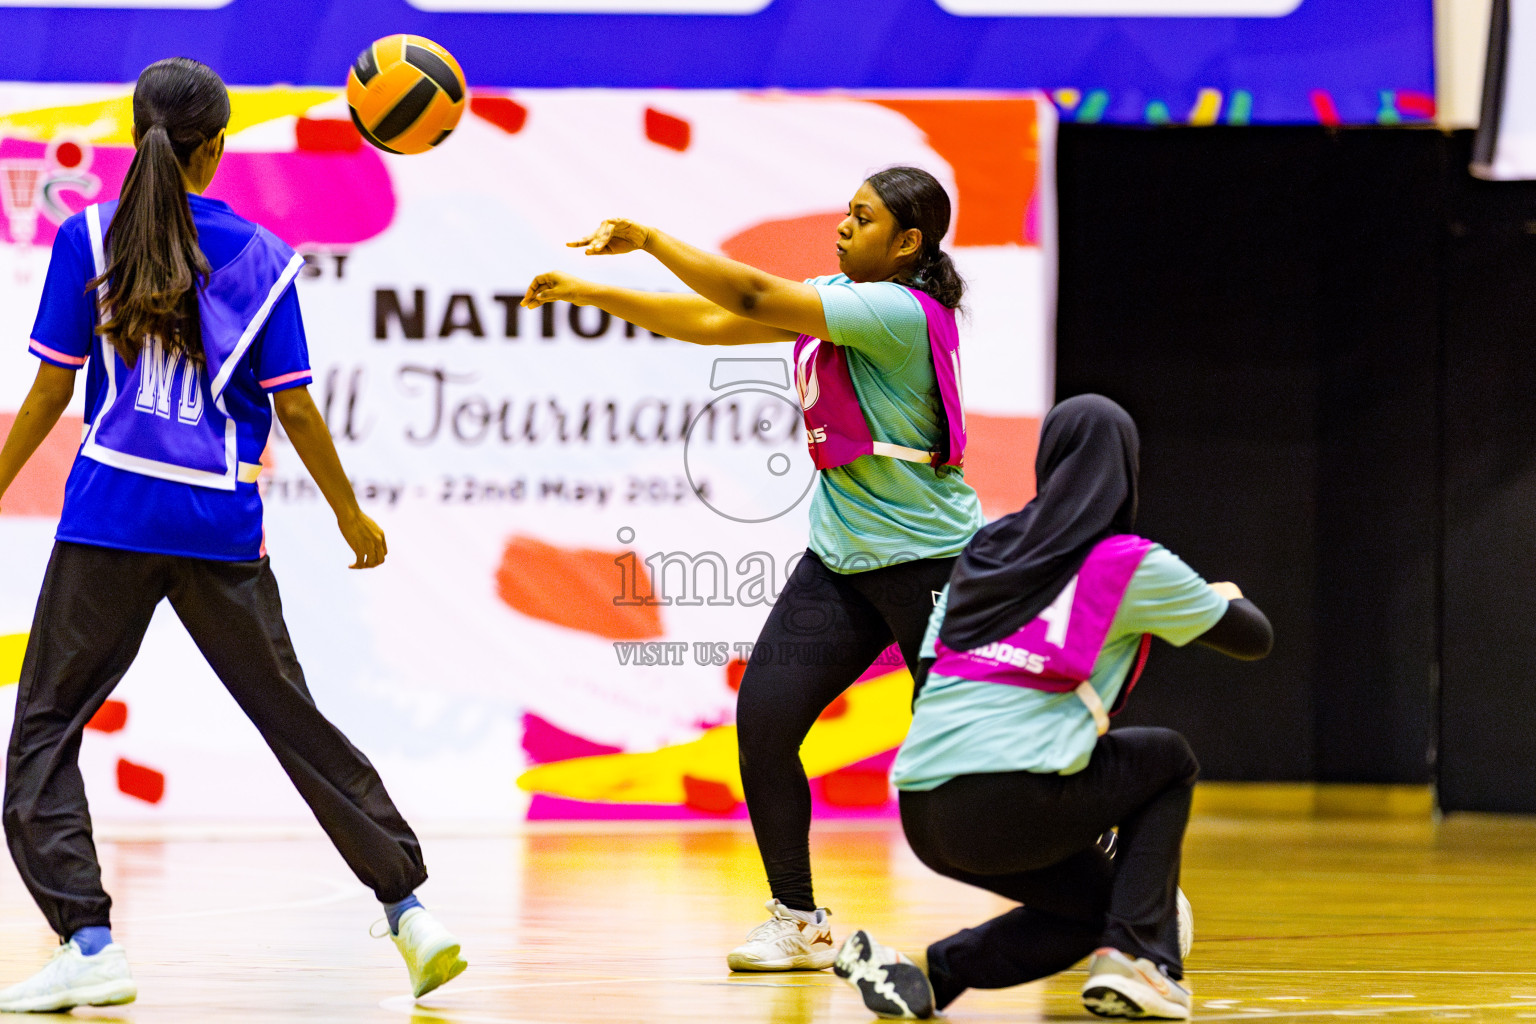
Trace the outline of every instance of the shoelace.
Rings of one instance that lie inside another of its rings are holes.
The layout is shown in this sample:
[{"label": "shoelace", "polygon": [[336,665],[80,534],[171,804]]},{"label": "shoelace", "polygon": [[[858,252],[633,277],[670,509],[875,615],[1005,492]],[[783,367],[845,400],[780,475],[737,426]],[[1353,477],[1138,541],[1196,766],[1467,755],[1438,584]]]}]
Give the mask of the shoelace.
[{"label": "shoelace", "polygon": [[36,973],[30,981],[34,982],[39,987],[46,987],[52,984],[53,978],[62,969],[60,963],[71,948],[67,943],[59,946],[41,970]]},{"label": "shoelace", "polygon": [[770,939],[776,939],[791,932],[799,934],[799,926],[793,919],[776,916],[755,927],[747,936],[747,941],[762,941]]},{"label": "shoelace", "polygon": [[[369,933],[370,937],[376,940],[392,936],[387,917],[376,920],[371,926],[370,924]],[[380,925],[383,925],[383,931],[377,931]]]}]

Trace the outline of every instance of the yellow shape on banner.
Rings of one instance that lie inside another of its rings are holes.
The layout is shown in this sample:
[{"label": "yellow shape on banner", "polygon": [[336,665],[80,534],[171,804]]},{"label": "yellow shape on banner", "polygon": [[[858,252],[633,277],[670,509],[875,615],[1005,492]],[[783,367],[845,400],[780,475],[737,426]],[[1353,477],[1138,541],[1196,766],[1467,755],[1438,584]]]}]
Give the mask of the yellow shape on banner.
[{"label": "yellow shape on banner", "polygon": [[0,688],[18,683],[28,635],[27,633],[8,635],[0,635]]},{"label": "yellow shape on banner", "polygon": [[[650,752],[611,754],[565,760],[531,768],[516,780],[521,789],[551,796],[592,802],[682,805],[685,801],[683,776],[726,785],[736,800],[743,800],[735,725],[711,728],[694,741]],[[817,721],[800,750],[807,776],[818,777],[899,746],[910,725],[911,678],[904,669],[856,685],[845,694],[849,707],[840,717]]]},{"label": "yellow shape on banner", "polygon": [[[79,136],[96,145],[131,145],[132,105],[131,94],[109,100],[19,112],[0,117],[0,135],[46,142],[63,131]],[[302,115],[315,106],[339,97],[340,89],[274,87],[230,89],[232,113],[227,133],[232,134],[282,117]]]},{"label": "yellow shape on banner", "polygon": [[1196,105],[1192,108],[1189,118],[1189,124],[1199,126],[1215,125],[1220,115],[1223,101],[1223,93],[1217,89],[1205,88],[1198,91]]}]

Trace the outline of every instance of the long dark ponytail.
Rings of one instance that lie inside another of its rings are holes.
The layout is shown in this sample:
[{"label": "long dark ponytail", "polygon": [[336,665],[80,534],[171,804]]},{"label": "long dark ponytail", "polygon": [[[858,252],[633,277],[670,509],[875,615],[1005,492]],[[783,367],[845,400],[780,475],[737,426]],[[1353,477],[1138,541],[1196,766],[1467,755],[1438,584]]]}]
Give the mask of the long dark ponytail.
[{"label": "long dark ponytail", "polygon": [[959,309],[966,287],[950,256],[941,249],[941,242],[948,230],[951,218],[951,201],[943,186],[929,173],[917,167],[899,166],[879,171],[866,180],[896,220],[900,230],[918,229],[922,236],[922,249],[903,274],[903,282],[928,294],[947,308]]},{"label": "long dark ponytail", "polygon": [[195,292],[206,280],[211,268],[200,248],[182,173],[196,150],[226,128],[230,115],[229,97],[221,78],[204,64],[187,58],[169,58],[150,65],[139,75],[133,97],[134,126],[138,141],[105,242],[107,264],[104,273],[87,287],[106,285],[100,331],[128,363],[133,364],[147,339],[157,336],[169,350],[182,352],[195,361],[204,360]]}]

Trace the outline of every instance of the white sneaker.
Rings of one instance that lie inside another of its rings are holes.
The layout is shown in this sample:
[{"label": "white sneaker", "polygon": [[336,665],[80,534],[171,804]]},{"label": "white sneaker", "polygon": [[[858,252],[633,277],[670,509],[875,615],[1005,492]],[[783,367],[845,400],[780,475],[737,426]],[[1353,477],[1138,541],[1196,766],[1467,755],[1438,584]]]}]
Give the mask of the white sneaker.
[{"label": "white sneaker", "polygon": [[851,934],[842,945],[834,965],[834,973],[846,981],[860,993],[867,1009],[884,1018],[907,1019],[927,1019],[933,1016],[935,999],[927,976],[913,961],[895,949],[879,944],[862,929]]},{"label": "white sneaker", "polygon": [[418,998],[446,983],[464,971],[468,965],[460,956],[461,944],[446,928],[423,908],[411,908],[399,918],[398,933],[391,933],[391,939],[399,950],[407,966],[414,996]]},{"label": "white sneaker", "polygon": [[1192,908],[1190,903],[1182,888],[1177,888],[1176,893],[1176,914],[1178,930],[1178,937],[1181,961],[1190,955],[1194,938],[1194,926]]},{"label": "white sneaker", "polygon": [[134,1002],[137,992],[123,948],[115,943],[109,944],[93,956],[85,957],[72,939],[58,948],[47,964],[29,979],[0,992],[0,1012],[48,1012],[65,1010],[78,1006],[119,1005]]},{"label": "white sneaker", "polygon": [[1090,1012],[1103,1017],[1128,1018],[1189,1019],[1191,1012],[1192,995],[1188,988],[1170,978],[1156,965],[1144,958],[1133,959],[1123,952],[1103,946],[1092,955],[1089,966],[1089,977],[1082,991],[1083,1004]]},{"label": "white sneaker", "polygon": [[728,954],[727,963],[732,971],[822,970],[831,966],[837,956],[828,920],[830,913],[822,907],[813,914],[791,910],[774,898],[765,905],[772,915],[769,920],[753,929],[742,944]]}]

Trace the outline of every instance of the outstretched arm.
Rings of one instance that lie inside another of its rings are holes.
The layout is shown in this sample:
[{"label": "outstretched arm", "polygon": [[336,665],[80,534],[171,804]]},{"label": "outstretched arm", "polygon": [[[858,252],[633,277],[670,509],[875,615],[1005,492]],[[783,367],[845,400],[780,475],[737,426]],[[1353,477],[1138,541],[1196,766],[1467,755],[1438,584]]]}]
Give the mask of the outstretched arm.
[{"label": "outstretched arm", "polygon": [[335,514],[343,537],[354,552],[357,560],[349,567],[355,569],[376,567],[386,559],[387,547],[383,531],[360,509],[350,482],[341,464],[328,428],[306,388],[301,386],[278,392],[273,398],[277,415],[289,439]]},{"label": "outstretched arm", "polygon": [[1274,636],[1272,627],[1264,613],[1252,602],[1244,598],[1237,585],[1227,582],[1209,584],[1211,588],[1229,600],[1227,611],[1220,620],[1202,635],[1196,638],[1196,642],[1239,660],[1256,660],[1267,656],[1272,649]]},{"label": "outstretched arm", "polygon": [[737,345],[795,340],[796,332],[774,327],[736,315],[698,294],[650,292],[601,285],[558,272],[540,274],[530,284],[521,305],[531,310],[556,299],[578,305],[592,305],[647,330],[682,341],[705,345]]},{"label": "outstretched arm", "polygon": [[733,314],[773,327],[830,341],[820,294],[811,285],[772,275],[742,263],[696,248],[653,228],[620,219],[608,219],[590,235],[567,245],[584,248],[588,255],[613,255],[640,249],[650,253],[695,292]]},{"label": "outstretched arm", "polygon": [[0,499],[33,454],[57,423],[73,396],[76,371],[44,362],[39,365],[37,376],[14,421],[0,454]]}]

